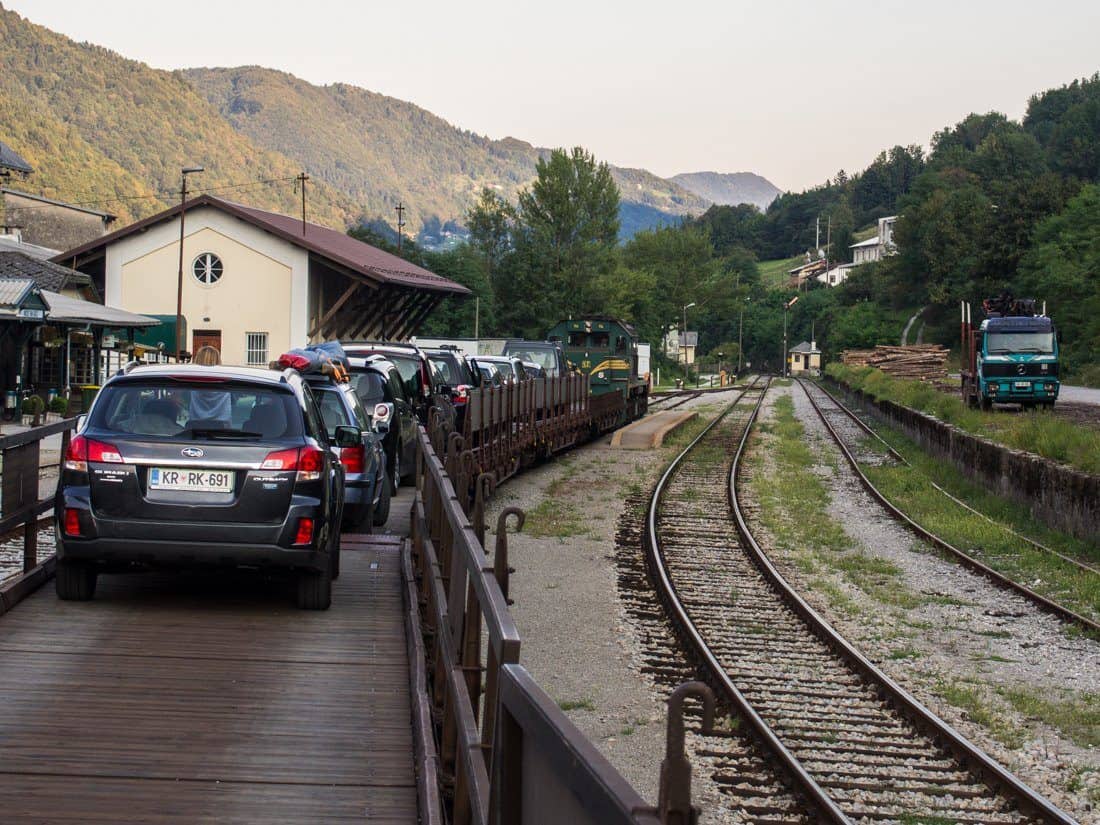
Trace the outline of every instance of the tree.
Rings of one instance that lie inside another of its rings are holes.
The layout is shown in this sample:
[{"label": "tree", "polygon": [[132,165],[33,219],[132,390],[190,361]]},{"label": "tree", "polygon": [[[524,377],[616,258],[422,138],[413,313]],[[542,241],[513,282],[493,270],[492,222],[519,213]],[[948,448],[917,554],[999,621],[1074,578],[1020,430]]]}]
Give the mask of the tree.
[{"label": "tree", "polygon": [[492,276],[499,268],[512,245],[512,225],[515,219],[515,211],[507,201],[487,186],[481,190],[478,201],[467,213],[467,220],[471,244],[481,254],[488,274]]},{"label": "tree", "polygon": [[606,163],[597,163],[594,157],[582,148],[577,147],[567,153],[564,149],[554,149],[548,158],[540,159],[536,168],[537,176],[531,187],[520,192],[517,214],[518,230],[515,240],[530,264],[545,276],[542,288],[551,292],[561,313],[590,313],[599,309],[595,298],[594,277],[614,269],[619,229],[619,192]]},{"label": "tree", "polygon": [[469,245],[463,245],[451,251],[438,253],[427,253],[422,256],[421,265],[439,275],[461,284],[472,291],[474,295],[445,298],[424,325],[422,334],[445,337],[473,337],[475,328],[475,312],[479,315],[478,322],[479,332],[493,329],[495,324],[492,288],[479,253]]}]

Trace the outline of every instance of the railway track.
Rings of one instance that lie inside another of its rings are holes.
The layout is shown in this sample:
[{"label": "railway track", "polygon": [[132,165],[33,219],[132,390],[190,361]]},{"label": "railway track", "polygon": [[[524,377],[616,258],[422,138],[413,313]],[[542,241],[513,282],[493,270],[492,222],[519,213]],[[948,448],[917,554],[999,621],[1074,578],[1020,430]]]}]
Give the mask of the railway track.
[{"label": "railway track", "polygon": [[[827,390],[815,383],[797,379],[799,385],[837,446],[867,492],[885,508],[889,514],[921,538],[999,586],[1022,595],[1040,608],[1063,621],[1094,632],[1100,632],[1100,623],[1048,598],[1000,572],[976,557],[958,548],[921,525],[892,503],[870,480],[860,464],[878,464],[888,461],[909,465],[905,459]],[[1008,531],[1019,540],[1038,550],[1057,557],[1087,575],[1096,575],[1097,570],[1013,531]],[[974,515],[992,521],[939,486],[935,485],[941,493]],[[882,445],[885,451],[867,446],[866,438],[861,445],[859,436],[867,436]]]},{"label": "railway track", "polygon": [[643,545],[651,581],[680,640],[737,719],[737,732],[705,741],[711,760],[721,760],[723,740],[729,744],[732,762],[741,764],[746,741],[751,741],[763,770],[741,776],[734,790],[740,796],[758,786],[761,798],[740,812],[750,821],[764,823],[812,821],[849,822],[1069,823],[1074,822],[917,702],[833,630],[781,577],[749,532],[736,493],[736,477],[747,437],[768,386],[766,381],[752,384],[670,464],[649,501]]}]

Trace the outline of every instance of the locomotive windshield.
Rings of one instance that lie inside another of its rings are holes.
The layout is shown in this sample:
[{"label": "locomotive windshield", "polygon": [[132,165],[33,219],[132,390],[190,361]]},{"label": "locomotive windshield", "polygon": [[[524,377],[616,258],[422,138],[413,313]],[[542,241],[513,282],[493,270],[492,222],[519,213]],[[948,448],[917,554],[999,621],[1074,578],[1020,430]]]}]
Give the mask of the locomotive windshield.
[{"label": "locomotive windshield", "polygon": [[986,353],[991,354],[1026,353],[1050,355],[1054,353],[1054,333],[1041,331],[991,331],[986,334]]}]

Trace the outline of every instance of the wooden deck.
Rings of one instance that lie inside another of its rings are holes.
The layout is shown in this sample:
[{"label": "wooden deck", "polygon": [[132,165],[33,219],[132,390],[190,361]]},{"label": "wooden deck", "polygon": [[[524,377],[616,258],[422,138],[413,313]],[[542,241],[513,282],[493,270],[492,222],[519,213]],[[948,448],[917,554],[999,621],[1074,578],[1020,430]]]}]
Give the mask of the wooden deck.
[{"label": "wooden deck", "polygon": [[417,801],[398,536],[346,539],[332,609],[317,613],[296,610],[290,585],[243,574],[102,576],[94,602],[59,602],[49,584],[0,618],[0,823],[312,823],[325,822],[416,823]]}]

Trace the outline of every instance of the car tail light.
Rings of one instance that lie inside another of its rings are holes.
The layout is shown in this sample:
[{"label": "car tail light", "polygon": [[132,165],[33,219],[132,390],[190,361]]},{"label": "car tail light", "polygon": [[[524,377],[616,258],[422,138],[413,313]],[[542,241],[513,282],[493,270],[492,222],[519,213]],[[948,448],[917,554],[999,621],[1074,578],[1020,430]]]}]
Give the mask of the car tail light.
[{"label": "car tail light", "polygon": [[88,462],[105,463],[123,463],[123,459],[116,446],[82,436],[75,436],[71,441],[65,455],[64,469],[80,472],[88,472]]},{"label": "car tail light", "polygon": [[278,471],[296,471],[297,475],[296,480],[300,482],[318,480],[324,468],[324,452],[316,447],[311,446],[302,448],[292,448],[269,453],[262,463],[260,469]]},{"label": "car tail light", "polygon": [[468,402],[469,392],[471,388],[469,385],[462,384],[455,387],[452,393],[452,399],[453,403],[460,404]]},{"label": "car tail light", "polygon": [[63,528],[65,536],[81,536],[81,529],[78,510],[73,508],[66,508],[64,512]]},{"label": "car tail light", "polygon": [[366,452],[364,444],[355,446],[342,448],[340,452],[340,460],[348,473],[356,474],[360,474],[365,471],[366,459]]},{"label": "car tail light", "polygon": [[311,518],[304,517],[299,518],[297,528],[293,542],[294,546],[307,546],[312,544],[314,528],[314,520]]},{"label": "car tail light", "polygon": [[378,403],[374,409],[373,418],[380,423],[385,423],[389,420],[390,414],[390,407],[384,403]]}]

